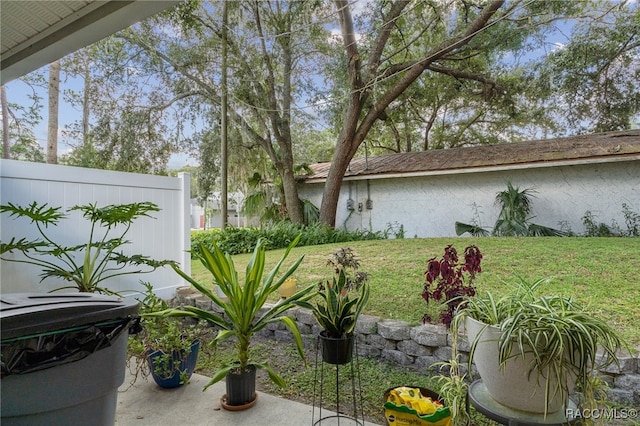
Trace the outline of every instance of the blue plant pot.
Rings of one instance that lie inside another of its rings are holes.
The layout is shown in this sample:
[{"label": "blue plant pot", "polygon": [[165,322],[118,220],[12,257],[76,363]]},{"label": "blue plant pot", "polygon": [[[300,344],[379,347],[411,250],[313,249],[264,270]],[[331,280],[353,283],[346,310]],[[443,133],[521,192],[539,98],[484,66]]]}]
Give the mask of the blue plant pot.
[{"label": "blue plant pot", "polygon": [[147,359],[153,379],[160,387],[169,389],[181,386],[184,382],[180,383],[182,378],[190,378],[195,369],[200,345],[200,341],[196,341],[192,344],[189,352],[182,350],[173,352],[172,357],[169,361],[168,370],[172,372],[171,376],[158,374],[154,370],[154,361],[165,353],[159,350],[154,351],[150,349],[147,353]]}]

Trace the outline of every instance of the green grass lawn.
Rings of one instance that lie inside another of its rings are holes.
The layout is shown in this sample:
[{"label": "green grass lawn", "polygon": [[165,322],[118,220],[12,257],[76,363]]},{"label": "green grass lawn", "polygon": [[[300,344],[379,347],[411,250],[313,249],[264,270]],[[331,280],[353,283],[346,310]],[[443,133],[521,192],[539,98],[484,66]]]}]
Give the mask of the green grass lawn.
[{"label": "green grass lawn", "polygon": [[[489,290],[498,294],[508,291],[516,273],[530,280],[550,276],[553,280],[544,287],[544,293],[573,296],[619,331],[626,342],[636,347],[640,347],[640,328],[637,324],[640,314],[640,238],[502,238],[490,237],[486,238],[434,238],[366,241],[294,248],[287,264],[304,255],[304,260],[294,275],[300,287],[313,284],[331,276],[331,270],[326,266],[327,258],[340,247],[352,247],[361,261],[360,270],[370,273],[371,297],[365,313],[382,317],[402,320],[418,325],[425,312],[437,313],[437,306],[427,306],[421,297],[427,260],[435,256],[441,256],[445,245],[454,244],[460,255],[468,244],[476,244],[483,253],[482,272],[475,281],[479,292]],[[201,281],[211,281],[210,274],[195,260],[192,264],[192,275]],[[232,256],[237,268],[242,274],[250,254]],[[275,250],[267,253],[267,267],[272,267],[282,254],[283,250]]]},{"label": "green grass lawn", "polygon": [[[544,290],[550,294],[571,295],[585,304],[597,315],[604,318],[618,330],[627,343],[640,349],[640,328],[636,325],[640,315],[640,238],[446,238],[367,241],[295,248],[287,264],[304,255],[304,260],[295,275],[300,286],[311,285],[331,276],[331,271],[326,265],[328,256],[341,247],[350,247],[359,255],[362,270],[370,273],[371,297],[365,313],[382,317],[400,319],[417,325],[428,308],[421,296],[427,260],[441,255],[445,246],[453,243],[461,254],[468,244],[476,244],[483,253],[483,270],[476,282],[479,291],[490,290],[497,293],[508,291],[508,282],[517,274],[532,280],[542,277],[554,277]],[[297,356],[292,344],[257,343],[252,350],[256,357],[271,364],[285,379],[287,386],[281,389],[272,384],[263,373],[257,382],[260,390],[312,405],[315,380],[315,356],[308,352],[306,366]],[[419,371],[413,368],[390,364],[382,360],[359,358],[363,392],[362,399],[366,420],[385,425],[381,398],[386,389],[401,385],[422,386],[438,391],[440,386],[433,376],[439,371]],[[232,359],[231,349],[226,347],[211,357],[201,356],[199,362],[199,372],[210,376],[221,363]],[[210,274],[197,262],[192,262],[192,275],[205,282],[211,280]],[[473,425],[492,426],[497,425],[471,409]],[[267,267],[272,267],[282,254],[282,250],[267,252]],[[250,255],[238,255],[233,257],[239,271],[243,272]],[[436,318],[437,305],[428,309]],[[635,420],[616,424],[637,425]],[[345,382],[344,389],[350,389]]]}]

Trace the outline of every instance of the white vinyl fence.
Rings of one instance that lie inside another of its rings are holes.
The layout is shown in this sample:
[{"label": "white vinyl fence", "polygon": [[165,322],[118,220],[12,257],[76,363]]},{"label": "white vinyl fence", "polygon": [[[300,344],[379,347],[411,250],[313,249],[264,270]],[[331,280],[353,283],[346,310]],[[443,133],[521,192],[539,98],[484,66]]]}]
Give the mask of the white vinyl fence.
[{"label": "white vinyl fence", "polygon": [[[190,258],[187,251],[190,247],[190,174],[182,173],[177,178],[8,160],[0,160],[0,203],[26,206],[35,201],[53,207],[61,207],[64,212],[73,206],[94,203],[99,207],[137,202],[153,202],[162,210],[151,215],[155,218],[139,218],[133,224],[126,237],[130,243],[122,247],[127,255],[140,254],[157,260],[170,259],[180,263],[184,271],[190,273]],[[14,262],[0,261],[0,293],[29,292],[45,292],[70,284],[64,281],[48,278],[41,282],[39,267]],[[182,280],[169,266],[148,274],[127,275],[103,282],[105,287],[129,295],[142,289],[140,280],[151,282],[157,294],[164,298],[174,297],[176,288],[184,285]],[[85,243],[89,241],[90,222],[82,217],[80,211],[73,211],[57,226],[49,227],[46,231],[56,242],[71,246]],[[40,236],[30,219],[10,217],[7,212],[0,216],[0,240],[7,243],[12,237],[32,239]],[[19,258],[20,254],[9,254],[5,257]]]}]

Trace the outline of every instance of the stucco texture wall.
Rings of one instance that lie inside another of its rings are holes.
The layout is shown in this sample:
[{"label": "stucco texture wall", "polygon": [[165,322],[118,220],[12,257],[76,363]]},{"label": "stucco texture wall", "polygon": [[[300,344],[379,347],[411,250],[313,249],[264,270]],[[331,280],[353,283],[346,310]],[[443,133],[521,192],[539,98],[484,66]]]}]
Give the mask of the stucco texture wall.
[{"label": "stucco texture wall", "polygon": [[[500,171],[443,174],[418,177],[400,177],[345,181],[341,190],[336,219],[336,226],[351,230],[362,229],[380,231],[403,225],[406,238],[417,237],[444,237],[455,236],[455,221],[469,223],[475,218],[485,228],[492,229],[500,208],[494,204],[496,194],[505,189],[508,181],[521,189],[529,188],[534,190],[532,222],[558,229],[570,230],[581,235],[585,230],[582,219],[587,211],[591,211],[597,221],[610,225],[615,222],[625,230],[622,204],[626,203],[633,212],[640,213],[640,162],[635,161],[547,167],[533,167]],[[300,197],[310,199],[316,206],[320,206],[324,183],[300,184]],[[353,199],[354,210],[347,210],[347,199]],[[367,210],[368,198],[372,208]]]}]

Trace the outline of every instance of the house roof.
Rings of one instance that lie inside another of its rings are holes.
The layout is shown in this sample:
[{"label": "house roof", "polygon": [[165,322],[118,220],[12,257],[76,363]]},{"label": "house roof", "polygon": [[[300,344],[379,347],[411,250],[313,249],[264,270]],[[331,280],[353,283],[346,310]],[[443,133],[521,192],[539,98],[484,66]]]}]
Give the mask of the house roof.
[{"label": "house roof", "polygon": [[4,84],[41,67],[49,63],[174,5],[180,0],[145,1],[104,0],[60,1],[56,0],[34,1],[2,0],[0,4],[0,24],[1,66],[0,83]]},{"label": "house roof", "polygon": [[[505,144],[465,147],[404,153],[364,158],[354,158],[345,174],[345,180],[373,179],[473,172],[577,164],[619,161],[640,160],[640,130],[621,131]],[[331,162],[311,164],[312,174],[300,178],[307,183],[324,182],[327,177]]]}]

